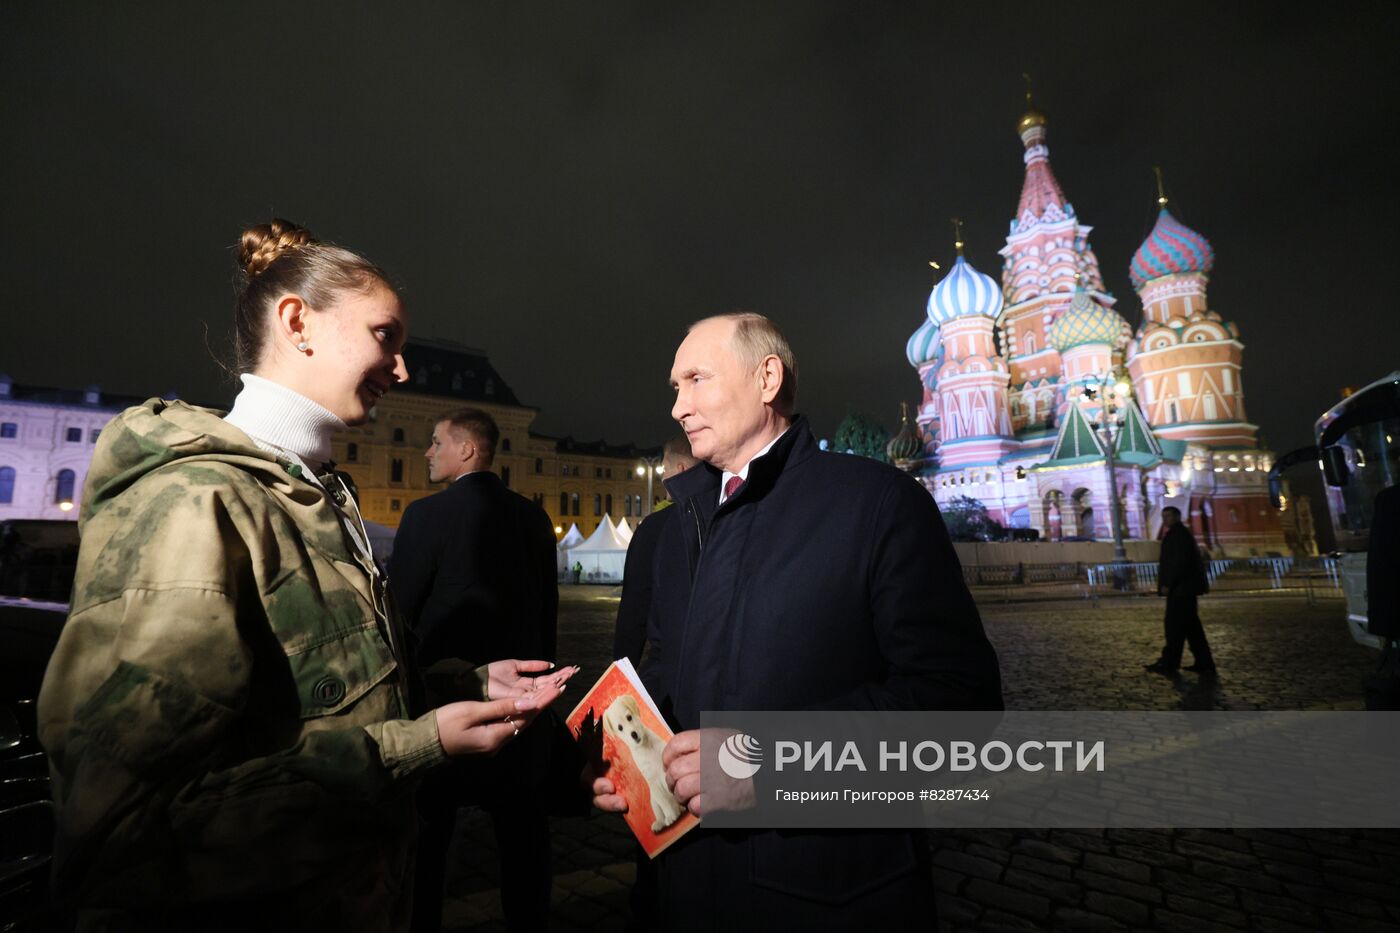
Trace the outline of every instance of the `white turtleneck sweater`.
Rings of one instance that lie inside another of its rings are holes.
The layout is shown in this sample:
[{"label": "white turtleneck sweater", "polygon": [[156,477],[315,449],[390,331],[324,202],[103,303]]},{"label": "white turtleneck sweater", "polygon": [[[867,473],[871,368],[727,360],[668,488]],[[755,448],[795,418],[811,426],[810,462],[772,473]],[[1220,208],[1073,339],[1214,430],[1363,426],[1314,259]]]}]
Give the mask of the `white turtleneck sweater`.
[{"label": "white turtleneck sweater", "polygon": [[278,455],[287,455],[311,474],[318,473],[331,457],[331,435],[336,431],[346,429],[346,424],[324,407],[286,386],[252,374],[242,374],[243,387],[224,420],[246,433],[260,449]]},{"label": "white turtleneck sweater", "polygon": [[[331,435],[348,426],[326,408],[286,386],[252,374],[244,374],[240,376],[243,386],[224,420],[245,433],[262,450],[301,466],[304,480],[322,486],[317,476],[331,459]],[[352,540],[371,567],[376,567],[357,504],[348,497],[341,515]]]}]

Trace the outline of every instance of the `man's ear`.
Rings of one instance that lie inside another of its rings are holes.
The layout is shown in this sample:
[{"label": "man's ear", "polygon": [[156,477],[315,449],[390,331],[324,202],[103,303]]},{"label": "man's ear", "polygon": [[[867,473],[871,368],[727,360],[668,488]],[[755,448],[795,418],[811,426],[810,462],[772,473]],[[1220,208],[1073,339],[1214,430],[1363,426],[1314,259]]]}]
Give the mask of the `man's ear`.
[{"label": "man's ear", "polygon": [[759,363],[758,374],[762,401],[766,404],[773,402],[780,390],[786,375],[781,361],[777,355],[771,353]]}]

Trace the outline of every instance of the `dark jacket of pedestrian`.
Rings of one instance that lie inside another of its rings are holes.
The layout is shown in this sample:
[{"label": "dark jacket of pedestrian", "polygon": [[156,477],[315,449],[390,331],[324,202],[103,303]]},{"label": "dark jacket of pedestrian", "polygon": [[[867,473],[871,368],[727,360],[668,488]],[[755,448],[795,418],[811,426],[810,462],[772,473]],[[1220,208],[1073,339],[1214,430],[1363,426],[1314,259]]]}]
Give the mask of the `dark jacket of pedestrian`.
[{"label": "dark jacket of pedestrian", "polygon": [[[956,554],[931,495],[907,475],[870,459],[819,451],[805,419],[799,416],[767,454],[752,461],[745,486],[717,507],[720,473],[711,466],[695,467],[665,484],[676,503],[662,529],[655,562],[644,681],[678,730],[699,727],[701,710],[1001,710],[999,665],[963,579]],[[931,904],[923,833],[906,831],[795,831],[707,832],[702,825],[661,856],[663,909],[668,921],[684,928],[749,928],[759,923],[846,928],[898,915],[910,904]]]},{"label": "dark jacket of pedestrian", "polygon": [[1161,542],[1158,573],[1159,583],[1168,593],[1186,595],[1200,595],[1206,591],[1206,577],[1199,550],[1193,535],[1183,522],[1176,522],[1165,534]]}]

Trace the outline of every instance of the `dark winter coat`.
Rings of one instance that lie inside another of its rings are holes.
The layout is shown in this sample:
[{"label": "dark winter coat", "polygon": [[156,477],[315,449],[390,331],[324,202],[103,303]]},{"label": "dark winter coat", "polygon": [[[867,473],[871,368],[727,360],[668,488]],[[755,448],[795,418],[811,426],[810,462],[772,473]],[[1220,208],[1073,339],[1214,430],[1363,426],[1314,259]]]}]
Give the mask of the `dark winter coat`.
[{"label": "dark winter coat", "polygon": [[[999,669],[936,505],[927,490],[902,472],[864,457],[820,451],[801,416],[767,454],[752,462],[747,483],[717,508],[720,473],[712,467],[697,467],[665,483],[676,504],[656,549],[648,633],[651,649],[643,675],[650,691],[679,730],[697,728],[702,710],[1001,710]],[[928,903],[921,834],[903,832],[709,833],[702,827],[670,848],[662,860],[663,913],[684,925],[721,929],[731,920],[835,924],[868,920],[881,903],[901,899]],[[742,917],[726,917],[723,904],[744,905]]]}]

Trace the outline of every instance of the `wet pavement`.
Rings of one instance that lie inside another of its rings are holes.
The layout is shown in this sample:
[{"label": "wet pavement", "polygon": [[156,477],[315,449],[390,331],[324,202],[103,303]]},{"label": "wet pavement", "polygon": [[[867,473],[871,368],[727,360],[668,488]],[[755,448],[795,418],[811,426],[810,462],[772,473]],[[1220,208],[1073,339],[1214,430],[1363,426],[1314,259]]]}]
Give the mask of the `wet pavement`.
[{"label": "wet pavement", "polygon": [[[1177,830],[936,830],[929,833],[943,931],[1126,930],[1290,932],[1317,931],[1400,931],[1400,830]],[[1361,709],[1361,685],[1374,666],[1377,655],[1350,640],[1340,600],[1256,594],[1201,599],[1201,614],[1220,672],[1215,680],[1184,673],[1174,680],[1142,671],[1160,649],[1162,600],[1142,597],[1005,603],[980,600],[985,627],[999,654],[1008,709]],[[625,930],[629,916],[627,897],[635,874],[632,839],[619,817],[597,814],[553,821],[553,930]],[[494,843],[489,822],[478,810],[460,811],[446,894],[445,931],[502,931]],[[586,688],[610,662],[616,588],[562,587],[559,638],[560,660],[585,666],[575,683]]]}]

